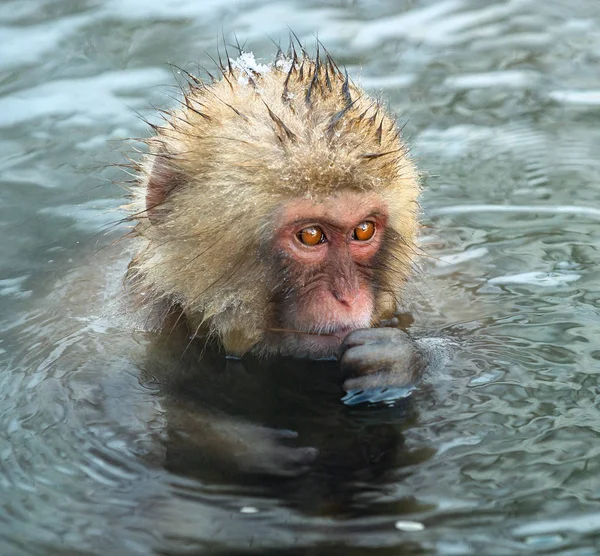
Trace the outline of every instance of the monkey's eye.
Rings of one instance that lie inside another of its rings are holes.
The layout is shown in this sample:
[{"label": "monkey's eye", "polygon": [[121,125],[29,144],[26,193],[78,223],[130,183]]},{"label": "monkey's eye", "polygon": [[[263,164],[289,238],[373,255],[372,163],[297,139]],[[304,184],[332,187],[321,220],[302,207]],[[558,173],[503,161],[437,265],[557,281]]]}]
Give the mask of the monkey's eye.
[{"label": "monkey's eye", "polygon": [[354,230],[353,235],[353,239],[360,241],[366,241],[372,238],[375,232],[375,223],[371,221],[365,221],[357,226]]},{"label": "monkey's eye", "polygon": [[327,241],[324,234],[320,227],[316,226],[311,226],[301,230],[297,235],[299,241],[305,245],[310,246],[314,246],[318,244]]}]

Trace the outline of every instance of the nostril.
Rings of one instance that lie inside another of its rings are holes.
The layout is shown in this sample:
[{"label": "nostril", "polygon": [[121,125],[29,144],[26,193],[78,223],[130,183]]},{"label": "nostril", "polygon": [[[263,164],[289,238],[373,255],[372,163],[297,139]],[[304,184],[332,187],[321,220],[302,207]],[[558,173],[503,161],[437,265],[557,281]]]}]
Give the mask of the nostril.
[{"label": "nostril", "polygon": [[332,290],[332,294],[335,299],[342,304],[347,306],[351,306],[356,300],[358,296],[358,293],[352,292],[340,292],[336,290]]}]

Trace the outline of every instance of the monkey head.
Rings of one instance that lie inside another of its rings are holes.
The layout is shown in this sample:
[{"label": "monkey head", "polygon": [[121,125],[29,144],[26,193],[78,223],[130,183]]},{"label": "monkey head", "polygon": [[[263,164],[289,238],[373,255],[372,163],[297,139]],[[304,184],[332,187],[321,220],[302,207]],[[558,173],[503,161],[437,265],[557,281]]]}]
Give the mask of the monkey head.
[{"label": "monkey head", "polygon": [[190,75],[179,107],[167,113],[148,142],[149,152],[137,168],[137,180],[128,218],[137,223],[133,231],[138,247],[128,273],[130,287],[147,303],[163,303],[182,312],[192,332],[207,334],[219,340],[227,352],[238,356],[251,349],[262,354],[279,353],[317,358],[335,356],[345,335],[358,328],[367,328],[394,314],[414,258],[417,226],[419,177],[396,124],[383,105],[354,85],[328,54],[318,50],[315,59],[293,50],[287,57],[280,52],[272,66],[259,65],[248,52],[220,67],[221,77],[206,83]]}]

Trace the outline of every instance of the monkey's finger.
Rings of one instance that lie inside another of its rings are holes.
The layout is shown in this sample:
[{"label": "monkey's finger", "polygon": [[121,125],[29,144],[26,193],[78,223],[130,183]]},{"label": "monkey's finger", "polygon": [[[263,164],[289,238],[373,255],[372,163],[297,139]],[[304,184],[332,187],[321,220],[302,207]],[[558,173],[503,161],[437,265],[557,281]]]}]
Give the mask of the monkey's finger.
[{"label": "monkey's finger", "polygon": [[319,455],[319,449],[312,447],[303,447],[294,449],[288,452],[288,463],[295,465],[305,465],[313,463]]},{"label": "monkey's finger", "polygon": [[315,461],[319,454],[318,448],[310,447],[303,447],[301,448],[279,448],[277,457],[271,462],[272,466],[271,473],[276,475],[290,477],[299,475],[308,471],[311,464]]},{"label": "monkey's finger", "polygon": [[393,342],[398,343],[410,341],[408,335],[402,330],[395,328],[370,328],[368,329],[361,329],[350,332],[345,338],[341,347],[342,351],[354,346],[378,343],[388,343]]},{"label": "monkey's finger", "polygon": [[374,373],[386,369],[408,369],[413,361],[414,351],[411,344],[397,345],[399,344],[367,344],[350,348],[343,354],[340,360],[340,367],[343,372],[348,375],[360,375]]},{"label": "monkey's finger", "polygon": [[343,389],[347,392],[351,392],[380,391],[376,396],[372,394],[368,397],[377,402],[388,390],[395,399],[399,395],[391,392],[403,388],[403,396],[407,395],[414,387],[413,373],[408,369],[404,372],[394,372],[383,371],[358,377],[347,379],[343,385]]},{"label": "monkey's finger", "polygon": [[294,439],[298,438],[298,433],[292,430],[286,429],[274,429],[276,430],[272,430],[272,433],[275,438],[280,439]]}]

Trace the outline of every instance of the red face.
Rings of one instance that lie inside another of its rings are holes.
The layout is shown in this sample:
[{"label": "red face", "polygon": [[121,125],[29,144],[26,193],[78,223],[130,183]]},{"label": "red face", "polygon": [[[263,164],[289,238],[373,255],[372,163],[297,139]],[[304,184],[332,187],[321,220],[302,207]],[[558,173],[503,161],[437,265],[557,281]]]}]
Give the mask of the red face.
[{"label": "red face", "polygon": [[335,356],[343,339],[350,331],[371,326],[374,309],[373,264],[382,245],[387,217],[385,204],[375,194],[353,193],[346,192],[330,197],[319,203],[306,199],[296,199],[285,205],[278,218],[274,245],[275,255],[280,264],[279,275],[275,277],[279,309],[277,327],[283,330],[273,340],[279,344],[283,353],[303,357],[322,358]]}]

